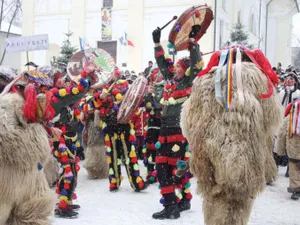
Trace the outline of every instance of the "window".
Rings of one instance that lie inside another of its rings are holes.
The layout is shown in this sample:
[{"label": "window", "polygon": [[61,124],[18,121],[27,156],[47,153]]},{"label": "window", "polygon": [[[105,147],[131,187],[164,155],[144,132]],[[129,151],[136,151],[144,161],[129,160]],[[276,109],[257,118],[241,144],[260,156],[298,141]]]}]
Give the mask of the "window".
[{"label": "window", "polygon": [[250,15],[249,28],[250,32],[251,32],[255,35],[257,35],[256,18],[254,13],[251,13]]},{"label": "window", "polygon": [[220,50],[223,46],[224,31],[224,21],[222,20],[220,20],[220,24],[219,37],[219,48]]}]

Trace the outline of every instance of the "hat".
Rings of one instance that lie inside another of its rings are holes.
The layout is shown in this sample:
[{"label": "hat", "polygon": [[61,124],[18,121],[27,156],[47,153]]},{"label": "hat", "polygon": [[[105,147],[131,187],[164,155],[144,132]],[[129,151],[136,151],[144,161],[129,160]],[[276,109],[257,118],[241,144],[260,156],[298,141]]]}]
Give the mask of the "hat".
[{"label": "hat", "polygon": [[177,65],[178,63],[185,72],[191,65],[191,61],[190,57],[185,57],[183,58],[179,60],[178,59]]}]

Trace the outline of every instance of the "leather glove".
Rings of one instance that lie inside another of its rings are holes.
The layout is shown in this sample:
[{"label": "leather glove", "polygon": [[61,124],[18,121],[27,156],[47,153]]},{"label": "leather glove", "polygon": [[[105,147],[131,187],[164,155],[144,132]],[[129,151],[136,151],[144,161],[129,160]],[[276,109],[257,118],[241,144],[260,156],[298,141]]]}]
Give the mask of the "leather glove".
[{"label": "leather glove", "polygon": [[189,38],[195,38],[198,33],[200,32],[201,28],[201,26],[199,25],[195,25],[191,27],[193,28],[192,29],[189,35]]},{"label": "leather glove", "polygon": [[161,30],[159,29],[155,29],[152,33],[153,41],[155,44],[160,43],[161,34]]}]

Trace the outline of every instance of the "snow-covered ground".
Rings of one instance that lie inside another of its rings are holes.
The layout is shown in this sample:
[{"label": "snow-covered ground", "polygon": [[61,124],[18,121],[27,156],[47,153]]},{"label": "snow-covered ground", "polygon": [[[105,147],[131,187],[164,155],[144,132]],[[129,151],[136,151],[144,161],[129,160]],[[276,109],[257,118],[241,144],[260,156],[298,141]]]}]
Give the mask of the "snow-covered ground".
[{"label": "snow-covered ground", "polygon": [[[181,213],[181,217],[177,220],[167,220],[161,221],[153,220],[151,216],[154,212],[163,209],[159,202],[160,196],[157,184],[152,185],[146,190],[140,193],[133,192],[129,185],[127,178],[123,180],[120,190],[116,193],[110,193],[108,190],[108,180],[88,180],[86,171],[83,167],[79,173],[79,182],[76,192],[78,196],[76,203],[81,205],[78,218],[71,220],[57,218],[53,218],[53,225],[64,225],[68,224],[77,225],[180,225],[190,225],[195,224],[200,225],[204,225],[202,210],[202,202],[201,197],[194,194],[192,202],[192,210]],[[284,177],[285,168],[280,168],[279,174],[279,178],[273,186],[267,186],[265,190],[256,200],[250,218],[249,225],[300,225],[300,201],[294,201],[290,199],[290,194],[287,193],[288,179]],[[193,192],[195,192],[196,180],[192,179],[192,185]],[[141,165],[144,175],[146,170]],[[124,167],[122,173],[125,175]]]}]

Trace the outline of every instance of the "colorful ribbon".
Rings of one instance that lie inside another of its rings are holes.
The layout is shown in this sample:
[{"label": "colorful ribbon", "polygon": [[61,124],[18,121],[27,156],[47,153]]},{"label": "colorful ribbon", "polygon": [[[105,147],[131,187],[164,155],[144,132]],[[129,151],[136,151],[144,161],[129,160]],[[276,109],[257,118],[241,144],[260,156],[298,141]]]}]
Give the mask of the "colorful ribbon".
[{"label": "colorful ribbon", "polygon": [[231,49],[227,57],[227,61],[226,78],[226,102],[225,106],[227,110],[230,109],[232,101],[232,72],[233,54],[233,50]]},{"label": "colorful ribbon", "polygon": [[236,51],[236,76],[237,90],[239,102],[242,106],[244,104],[245,98],[244,100],[243,87],[241,74],[242,66],[242,60],[240,48],[237,48]]}]

